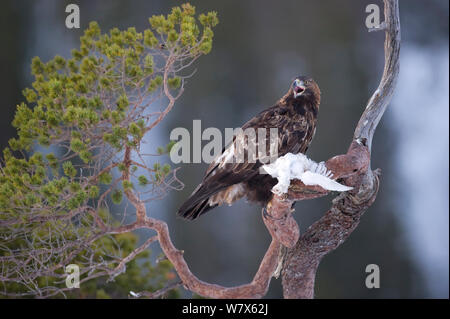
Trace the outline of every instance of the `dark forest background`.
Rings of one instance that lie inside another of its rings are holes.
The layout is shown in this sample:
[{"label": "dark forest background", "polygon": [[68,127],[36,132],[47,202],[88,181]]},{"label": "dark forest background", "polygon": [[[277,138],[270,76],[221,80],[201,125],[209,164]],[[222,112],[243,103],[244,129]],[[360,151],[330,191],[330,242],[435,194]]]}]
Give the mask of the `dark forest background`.
[{"label": "dark forest background", "polygon": [[[396,94],[375,136],[373,150],[373,168],[383,168],[382,185],[377,201],[364,216],[359,227],[345,244],[322,261],[317,278],[316,293],[317,298],[415,298],[448,297],[449,285],[448,253],[449,249],[448,158],[448,24],[449,2],[445,0],[409,0],[400,2],[402,33],[401,73]],[[176,127],[192,128],[192,120],[201,118],[203,127],[238,127],[259,111],[270,106],[285,93],[293,77],[300,74],[310,75],[318,82],[323,94],[317,133],[308,154],[313,160],[320,161],[345,152],[365,103],[378,84],[383,68],[383,32],[368,33],[364,24],[366,4],[377,3],[382,9],[382,1],[340,1],[260,0],[192,1],[198,11],[215,10],[219,12],[220,23],[215,32],[213,51],[196,64],[197,74],[187,83],[186,92],[148,146],[152,150],[169,142],[169,132]],[[91,0],[67,1],[45,0],[7,0],[0,3],[0,89],[0,149],[4,148],[15,132],[11,125],[16,105],[22,101],[21,90],[31,84],[30,67],[31,57],[38,55],[45,61],[57,54],[68,57],[89,21],[96,20],[105,32],[113,27],[126,28],[133,25],[139,30],[146,28],[149,16],[168,12],[169,8],[182,2],[162,0]],[[268,245],[270,238],[261,220],[259,208],[242,202],[232,207],[218,208],[195,222],[188,222],[176,217],[175,211],[200,181],[206,164],[183,164],[179,175],[186,185],[185,189],[149,205],[149,212],[168,221],[176,246],[184,251],[193,272],[201,279],[226,285],[242,284],[251,280]],[[333,197],[297,203],[295,216],[303,231],[326,211]],[[65,6],[70,3],[79,4],[81,11],[81,29],[71,31],[65,27]],[[373,262],[381,268],[381,289],[365,288],[365,266]],[[281,298],[281,280],[273,280],[268,297]]]}]

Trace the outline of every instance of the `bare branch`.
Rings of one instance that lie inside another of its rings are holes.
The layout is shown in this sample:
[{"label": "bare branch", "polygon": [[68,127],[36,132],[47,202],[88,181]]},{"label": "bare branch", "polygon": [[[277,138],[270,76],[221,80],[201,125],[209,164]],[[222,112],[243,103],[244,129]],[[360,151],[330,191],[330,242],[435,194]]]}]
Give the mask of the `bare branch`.
[{"label": "bare branch", "polygon": [[170,238],[168,227],[164,221],[148,218],[142,222],[142,226],[151,229],[156,230],[161,248],[166,256],[172,263],[179,276],[182,281],[184,286],[191,291],[203,296],[213,298],[262,298],[267,292],[271,278],[277,266],[278,260],[278,255],[281,244],[275,239],[273,239],[268,249],[252,282],[248,284],[230,288],[204,282],[198,279],[190,270],[183,256],[183,252],[175,248]]},{"label": "bare branch", "polygon": [[367,140],[366,144],[371,152],[372,139],[377,126],[389,103],[394,92],[395,87],[399,72],[400,64],[399,60],[401,39],[398,0],[384,0],[385,7],[384,9],[386,29],[386,35],[384,47],[385,57],[385,62],[384,71],[379,86],[370,99],[366,108],[355,130],[354,136],[354,140],[363,139]]},{"label": "bare branch", "polygon": [[136,298],[145,297],[151,299],[155,299],[164,297],[169,291],[177,288],[182,285],[182,281],[178,281],[176,282],[171,284],[157,291],[153,292],[148,292],[144,291],[138,293],[130,292],[130,294],[132,298]]},{"label": "bare branch", "polygon": [[[378,88],[371,98],[356,128],[353,141],[347,154],[330,159],[325,165],[346,184],[355,187],[351,192],[341,194],[333,200],[333,204],[329,211],[317,222],[308,228],[307,232],[301,236],[295,247],[288,251],[284,261],[282,273],[284,298],[313,298],[315,277],[320,261],[325,255],[334,250],[347,239],[357,226],[362,215],[375,200],[379,186],[379,171],[372,172],[370,168],[370,155],[372,140],[377,126],[393,94],[399,71],[400,30],[398,0],[384,0],[385,7],[386,37],[384,48],[385,52],[385,65],[383,75]],[[290,197],[298,200],[302,198],[305,187],[300,187],[298,196]],[[321,190],[316,188],[312,190],[319,196]]]}]

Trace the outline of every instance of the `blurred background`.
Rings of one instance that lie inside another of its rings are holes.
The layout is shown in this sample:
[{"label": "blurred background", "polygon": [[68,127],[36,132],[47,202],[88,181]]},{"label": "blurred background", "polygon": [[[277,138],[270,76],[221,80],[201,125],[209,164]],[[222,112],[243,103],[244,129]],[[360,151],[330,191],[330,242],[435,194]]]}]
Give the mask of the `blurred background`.
[{"label": "blurred background", "polygon": [[[449,51],[448,40],[449,2],[445,0],[400,0],[402,34],[401,71],[395,96],[380,124],[374,139],[372,168],[382,168],[382,185],[376,202],[364,215],[358,228],[342,246],[323,259],[317,275],[316,298],[449,298],[449,290]],[[367,15],[364,8],[373,2],[383,8],[382,0],[352,1],[251,0],[203,1],[190,0],[198,12],[217,10],[220,22],[215,31],[213,51],[196,63],[197,73],[187,84],[184,95],[148,145],[150,151],[168,143],[170,131],[177,126],[192,130],[193,119],[201,119],[203,127],[236,128],[260,111],[274,104],[286,91],[292,79],[299,74],[311,75],[322,89],[322,101],[316,136],[308,153],[310,158],[320,161],[345,152],[351,140],[354,128],[370,96],[377,86],[383,70],[383,32],[368,33],[364,23]],[[126,28],[133,25],[140,31],[148,27],[148,16],[169,12],[170,7],[183,2],[162,0],[82,0],[76,1],[36,0],[2,1],[0,13],[0,86],[1,90],[0,149],[4,148],[15,132],[11,125],[16,105],[22,101],[21,90],[31,84],[30,65],[32,57],[39,56],[45,61],[58,54],[68,58],[71,49],[79,46],[79,37],[90,21],[97,20],[104,32],[113,27]],[[247,283],[251,280],[269,244],[270,237],[260,217],[260,209],[243,201],[232,207],[218,208],[192,223],[176,217],[176,211],[201,180],[206,164],[183,164],[179,175],[186,185],[182,192],[173,192],[163,200],[149,204],[149,213],[168,222],[176,247],[185,250],[185,256],[192,270],[200,279],[229,286]],[[295,216],[303,231],[326,212],[334,195],[323,198],[297,203]],[[81,13],[81,29],[68,30],[65,26],[65,7],[70,3],[79,4]],[[381,273],[381,288],[368,290],[365,285],[365,266],[373,263],[379,265]],[[273,280],[267,298],[282,298],[281,280]]]}]

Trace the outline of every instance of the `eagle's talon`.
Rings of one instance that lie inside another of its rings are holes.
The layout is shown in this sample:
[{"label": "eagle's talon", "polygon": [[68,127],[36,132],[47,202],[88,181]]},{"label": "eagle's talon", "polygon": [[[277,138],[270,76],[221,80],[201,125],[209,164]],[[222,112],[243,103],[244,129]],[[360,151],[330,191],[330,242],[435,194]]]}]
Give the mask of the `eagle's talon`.
[{"label": "eagle's talon", "polygon": [[277,218],[268,213],[266,207],[263,207],[262,210],[262,214],[264,219],[266,219],[266,220],[270,218],[272,220],[281,220],[285,218],[285,216],[281,217],[282,218]]},{"label": "eagle's talon", "polygon": [[262,210],[262,214],[264,219],[269,219],[267,218],[271,217],[271,215],[267,213],[266,207],[263,207]]}]

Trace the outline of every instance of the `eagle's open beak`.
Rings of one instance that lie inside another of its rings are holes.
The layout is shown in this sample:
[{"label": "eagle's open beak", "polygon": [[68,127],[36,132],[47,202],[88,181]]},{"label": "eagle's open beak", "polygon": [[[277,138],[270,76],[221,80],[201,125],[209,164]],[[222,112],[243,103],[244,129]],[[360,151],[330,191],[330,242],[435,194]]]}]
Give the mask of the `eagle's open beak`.
[{"label": "eagle's open beak", "polygon": [[303,81],[297,80],[296,79],[294,86],[293,91],[294,89],[294,98],[296,98],[302,95],[304,92],[306,88]]}]

